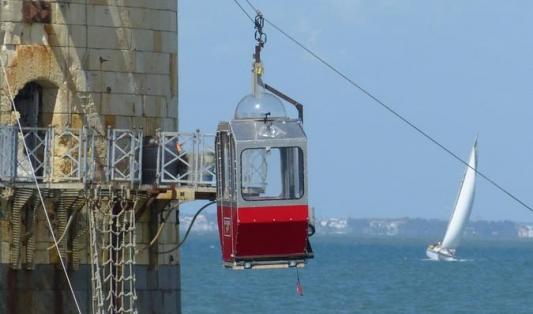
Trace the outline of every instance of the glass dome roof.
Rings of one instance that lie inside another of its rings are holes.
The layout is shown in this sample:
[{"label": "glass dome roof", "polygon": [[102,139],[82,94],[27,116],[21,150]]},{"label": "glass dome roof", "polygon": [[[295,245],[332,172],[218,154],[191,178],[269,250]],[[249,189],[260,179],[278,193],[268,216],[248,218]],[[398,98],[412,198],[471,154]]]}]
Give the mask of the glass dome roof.
[{"label": "glass dome roof", "polygon": [[269,93],[261,92],[256,96],[252,94],[246,96],[239,102],[235,111],[235,119],[263,119],[268,112],[269,114],[268,118],[286,118],[287,114],[284,106],[281,100],[275,96]]}]

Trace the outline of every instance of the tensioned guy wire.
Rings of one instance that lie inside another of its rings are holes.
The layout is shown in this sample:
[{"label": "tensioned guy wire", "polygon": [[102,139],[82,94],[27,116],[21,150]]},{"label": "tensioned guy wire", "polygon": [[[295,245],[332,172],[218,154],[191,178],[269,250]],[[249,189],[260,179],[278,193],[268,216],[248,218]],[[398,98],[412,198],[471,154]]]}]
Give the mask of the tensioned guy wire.
[{"label": "tensioned guy wire", "polygon": [[48,227],[58,254],[58,257],[67,282],[76,307],[79,314],[82,314],[82,312],[79,304],[73,287],[67,271],[65,263],[62,257],[58,242],[53,229],[52,224],[50,220],[44,199],[35,174],[35,170],[30,156],[30,151],[25,140],[22,127],[14,99],[12,91],[4,64],[2,60],[0,60],[0,63],[5,80],[13,112],[15,113],[16,117],[17,126],[22,138],[23,147],[26,153],[30,167],[33,181],[36,187],[43,212],[47,222]]},{"label": "tensioned guy wire", "polygon": [[[440,148],[445,152],[461,163],[467,166],[492,185],[515,201],[520,205],[533,212],[533,207],[527,204],[519,198],[482,172],[470,166],[469,164],[450,149],[406,118],[369,91],[357,83],[331,64],[304,45],[299,41],[272,22],[268,18],[264,17],[264,20],[271,26],[292,42],[308,53],[314,58],[339,76],[353,87],[357,89],[381,106],[421,135]],[[237,0],[233,0],[248,18],[254,23],[253,19]],[[258,12],[256,8],[249,0],[245,0],[250,7],[255,11]]]}]

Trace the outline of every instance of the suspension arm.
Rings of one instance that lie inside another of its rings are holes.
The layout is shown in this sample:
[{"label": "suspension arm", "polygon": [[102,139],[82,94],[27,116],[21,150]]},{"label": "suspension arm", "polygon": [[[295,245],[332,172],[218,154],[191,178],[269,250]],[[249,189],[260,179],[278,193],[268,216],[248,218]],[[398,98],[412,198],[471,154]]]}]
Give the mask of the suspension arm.
[{"label": "suspension arm", "polygon": [[291,104],[296,108],[298,112],[298,116],[299,120],[303,122],[303,104],[299,103],[299,102],[286,95],[280,91],[265,83],[264,82],[263,87],[267,90]]}]

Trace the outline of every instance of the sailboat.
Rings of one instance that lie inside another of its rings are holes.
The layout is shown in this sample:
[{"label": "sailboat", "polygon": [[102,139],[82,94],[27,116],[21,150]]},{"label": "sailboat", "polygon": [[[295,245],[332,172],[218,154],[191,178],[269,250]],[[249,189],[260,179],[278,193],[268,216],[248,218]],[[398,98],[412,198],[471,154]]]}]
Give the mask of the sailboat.
[{"label": "sailboat", "polygon": [[455,256],[456,250],[461,241],[462,235],[470,216],[473,205],[475,190],[477,159],[477,138],[472,148],[464,176],[458,194],[453,212],[448,224],[444,239],[440,242],[431,244],[427,247],[426,254],[431,260],[439,260],[450,261],[455,260]]}]

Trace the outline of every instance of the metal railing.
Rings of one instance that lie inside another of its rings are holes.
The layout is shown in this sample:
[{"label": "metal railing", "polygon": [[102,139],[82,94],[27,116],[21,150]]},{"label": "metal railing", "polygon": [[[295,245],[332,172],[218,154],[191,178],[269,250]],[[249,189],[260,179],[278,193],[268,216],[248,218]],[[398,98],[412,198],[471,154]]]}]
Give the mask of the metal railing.
[{"label": "metal railing", "polygon": [[17,132],[15,128],[11,127],[4,127],[0,129],[0,180],[7,181],[11,180],[11,178],[15,177],[16,171],[16,136]]},{"label": "metal railing", "polygon": [[198,131],[191,133],[169,132],[158,132],[159,143],[157,171],[159,183],[163,185],[168,184],[176,184],[190,186],[216,186],[214,136],[215,135],[202,134]]},{"label": "metal railing", "polygon": [[85,172],[85,167],[88,163],[86,159],[87,157],[87,133],[86,129],[55,129],[52,133],[53,155],[53,161],[50,163],[52,170],[51,170],[53,181],[76,181],[81,180]]},{"label": "metal railing", "polygon": [[119,129],[114,129],[108,128],[108,179],[112,181],[128,181],[133,183],[140,182],[142,173],[142,147],[143,134],[142,130]]},{"label": "metal railing", "polygon": [[[22,133],[12,126],[0,126],[0,182],[32,182],[32,165],[39,183],[85,183],[98,180],[141,184],[143,172],[150,169],[143,169],[143,148],[143,134],[142,130],[116,129],[108,128],[107,137],[97,137],[94,130],[87,128],[23,128]],[[214,135],[206,135],[197,131],[192,133],[170,132],[158,132],[154,139],[157,144],[157,156],[152,156],[157,159],[156,179],[155,184],[163,186],[175,185],[197,187],[201,186],[212,187],[216,186]],[[22,140],[26,141],[28,152],[24,147]],[[97,168],[102,170],[97,178]]]},{"label": "metal railing", "polygon": [[50,128],[34,128],[24,127],[21,132],[15,134],[15,138],[17,139],[16,152],[16,178],[20,181],[33,181],[32,171],[37,179],[42,180],[48,179],[50,176],[51,165],[50,160],[50,155],[51,136],[53,136]]},{"label": "metal railing", "polygon": [[0,126],[0,173],[0,181],[21,182],[33,182],[32,170],[39,182],[74,182],[83,180],[89,176],[88,165],[93,164],[88,159],[88,133],[86,129],[33,128],[29,127],[23,127],[20,133],[17,128],[10,126]]}]

